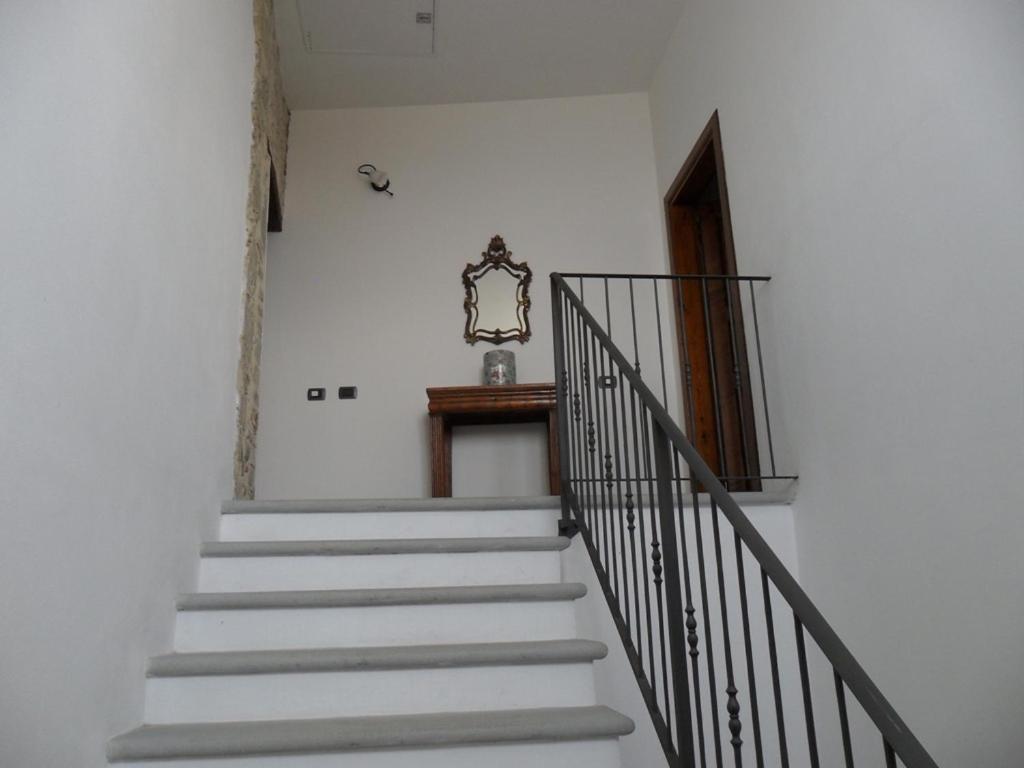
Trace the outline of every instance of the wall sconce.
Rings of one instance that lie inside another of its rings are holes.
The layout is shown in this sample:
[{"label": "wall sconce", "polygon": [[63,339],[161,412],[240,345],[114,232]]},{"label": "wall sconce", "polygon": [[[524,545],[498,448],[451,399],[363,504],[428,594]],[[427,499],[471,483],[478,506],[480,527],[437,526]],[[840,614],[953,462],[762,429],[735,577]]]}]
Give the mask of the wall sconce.
[{"label": "wall sconce", "polygon": [[390,184],[390,179],[386,173],[377,169],[374,165],[368,163],[358,166],[357,173],[368,177],[371,187],[378,192],[384,192],[393,197],[393,193],[389,190]]}]

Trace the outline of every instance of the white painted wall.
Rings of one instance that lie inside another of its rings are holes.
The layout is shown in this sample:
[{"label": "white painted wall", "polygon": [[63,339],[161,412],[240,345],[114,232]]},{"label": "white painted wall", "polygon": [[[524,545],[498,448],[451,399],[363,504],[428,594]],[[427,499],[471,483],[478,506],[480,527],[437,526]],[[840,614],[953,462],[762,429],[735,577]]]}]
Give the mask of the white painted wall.
[{"label": "white painted wall", "polygon": [[1012,1],[765,3],[689,0],[651,89],[651,106],[660,190],[664,193],[713,110],[719,108],[739,269],[774,276],[764,306],[773,326],[766,353],[776,368],[779,424],[785,464],[801,476],[796,512],[801,572],[813,597],[942,765],[1003,766],[1020,761],[1024,736],[1016,721],[1024,701],[1024,619],[1020,596],[1024,579],[1021,468],[1024,463],[1024,278],[1024,6]]},{"label": "white painted wall", "polygon": [[[403,108],[294,112],[290,129],[288,220],[270,248],[257,469],[257,495],[264,498],[430,495],[425,387],[479,383],[482,354],[493,345],[464,343],[461,273],[467,262],[477,262],[493,234],[503,235],[515,259],[527,261],[533,272],[531,323],[534,336],[525,346],[514,344],[520,382],[553,380],[548,275],[554,269],[665,271],[647,99],[643,93],[612,96]],[[454,491],[457,496],[546,493],[544,428],[456,430],[454,444]],[[391,173],[395,198],[373,193],[355,168],[370,161]],[[359,386],[358,401],[337,401],[335,391],[341,383]],[[320,404],[304,400],[309,386],[326,386],[331,397]]]},{"label": "white painted wall", "polygon": [[0,203],[5,228],[0,253],[0,716],[0,764],[7,766],[101,766],[107,736],[137,724],[141,717],[145,657],[170,647],[174,595],[194,585],[198,541],[213,534],[218,502],[231,493],[235,367],[237,362],[253,60],[251,4],[243,0],[227,2],[130,0],[94,3],[5,0],[0,6]]}]

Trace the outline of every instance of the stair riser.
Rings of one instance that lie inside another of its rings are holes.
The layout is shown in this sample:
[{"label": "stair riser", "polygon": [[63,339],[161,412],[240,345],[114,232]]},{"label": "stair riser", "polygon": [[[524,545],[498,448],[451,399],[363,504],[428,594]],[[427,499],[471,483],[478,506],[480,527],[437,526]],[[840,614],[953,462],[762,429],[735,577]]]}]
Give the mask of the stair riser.
[{"label": "stair riser", "polygon": [[327,608],[179,611],[176,622],[175,649],[179,651],[254,650],[355,646],[359,647],[480,642],[507,642],[574,638],[577,634],[572,601],[550,601]]},{"label": "stair riser", "polygon": [[526,707],[587,706],[595,704],[592,667],[587,663],[459,668],[384,670],[197,677],[149,678],[146,685],[145,722],[153,724],[179,722],[219,722],[243,720],[311,718],[472,711]]},{"label": "stair riser", "polygon": [[617,739],[597,739],[584,741],[547,743],[500,744],[408,750],[359,751],[346,753],[295,755],[269,755],[260,757],[187,759],[114,763],[123,768],[479,768],[483,766],[490,768],[578,768],[620,768],[620,755]]},{"label": "stair riser", "polygon": [[245,591],[306,590],[514,584],[556,582],[561,580],[559,552],[554,551],[533,552],[493,552],[471,553],[246,557],[205,557],[200,560],[199,591],[233,592]]},{"label": "stair riser", "polygon": [[550,510],[509,510],[505,511],[475,511],[328,513],[292,513],[228,514],[221,517],[220,541],[257,541],[339,539],[377,539],[530,536],[551,536],[557,533],[557,513]]}]

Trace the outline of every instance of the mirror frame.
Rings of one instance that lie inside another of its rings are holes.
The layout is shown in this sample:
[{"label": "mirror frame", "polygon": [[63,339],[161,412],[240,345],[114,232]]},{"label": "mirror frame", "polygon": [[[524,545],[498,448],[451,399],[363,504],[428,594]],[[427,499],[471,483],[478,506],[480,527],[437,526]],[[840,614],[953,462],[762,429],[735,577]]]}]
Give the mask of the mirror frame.
[{"label": "mirror frame", "polygon": [[[497,345],[514,340],[524,344],[531,336],[528,314],[531,304],[528,291],[532,278],[532,272],[525,262],[518,263],[511,260],[511,253],[500,236],[495,235],[491,240],[486,251],[482,252],[482,261],[478,264],[467,263],[462,275],[462,281],[465,288],[464,308],[467,314],[464,337],[467,343],[474,344],[480,341],[487,341]],[[518,280],[516,292],[518,329],[505,331],[473,328],[479,313],[478,306],[478,298],[475,281],[491,270],[502,270]]]}]

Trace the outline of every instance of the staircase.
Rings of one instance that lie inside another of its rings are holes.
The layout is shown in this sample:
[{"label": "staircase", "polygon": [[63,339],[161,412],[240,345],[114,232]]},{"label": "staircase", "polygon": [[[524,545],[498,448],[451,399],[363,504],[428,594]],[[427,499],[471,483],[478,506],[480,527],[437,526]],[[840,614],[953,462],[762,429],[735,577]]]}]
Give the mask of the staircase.
[{"label": "staircase", "polygon": [[630,719],[596,703],[592,665],[608,653],[604,644],[577,638],[573,602],[587,592],[583,585],[561,582],[560,553],[570,541],[557,535],[558,499],[439,499],[408,501],[230,502],[224,505],[220,541],[202,547],[198,592],[179,599],[173,653],[151,659],[146,680],[144,726],[110,740],[107,754],[112,765],[180,768],[325,768],[414,766],[425,768],[620,766],[617,738],[634,730]]}]

